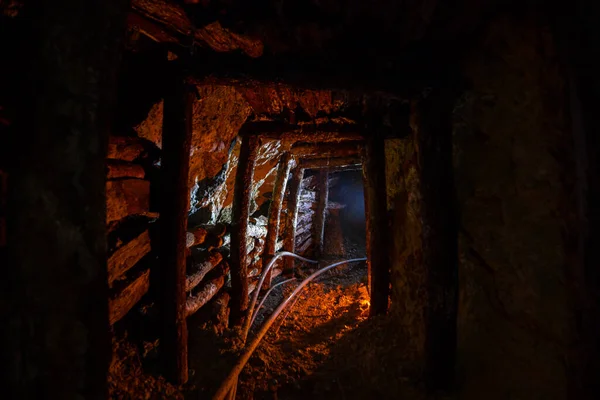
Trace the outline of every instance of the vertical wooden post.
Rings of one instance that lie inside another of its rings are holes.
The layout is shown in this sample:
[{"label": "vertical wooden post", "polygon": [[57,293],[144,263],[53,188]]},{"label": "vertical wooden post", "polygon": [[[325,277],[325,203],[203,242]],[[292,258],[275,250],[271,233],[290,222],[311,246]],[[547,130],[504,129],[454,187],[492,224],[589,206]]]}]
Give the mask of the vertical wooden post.
[{"label": "vertical wooden post", "polygon": [[[290,153],[286,152],[281,156],[277,174],[272,194],[272,199],[269,208],[269,212],[264,252],[263,253],[263,266],[267,265],[275,254],[277,241],[279,234],[279,230],[281,209],[286,188],[288,177],[293,164],[293,159]],[[271,270],[266,276],[263,288],[268,289],[271,285]]]},{"label": "vertical wooden post", "polygon": [[371,299],[370,315],[373,316],[387,313],[390,282],[388,244],[388,225],[386,195],[385,164],[385,148],[384,139],[375,132],[367,140],[364,153],[363,174],[365,201],[365,208],[367,231],[367,249],[369,281],[369,287]]},{"label": "vertical wooden post", "polygon": [[452,121],[453,99],[450,93],[434,92],[429,97],[416,104],[417,136],[419,161],[421,172],[421,204],[423,263],[427,276],[427,294],[428,302],[425,309],[426,334],[425,341],[425,381],[428,388],[433,391],[450,389],[454,380],[454,372],[456,353],[456,333],[458,293],[458,232],[456,214],[452,153]]},{"label": "vertical wooden post", "polygon": [[371,300],[370,311],[371,313],[373,300],[372,289],[372,274],[371,251],[371,238],[372,224],[369,203],[370,195],[367,189],[369,185],[365,172],[366,156],[366,147],[363,151],[363,162],[361,170],[363,175],[364,206],[365,214],[365,249],[367,257],[367,289]]},{"label": "vertical wooden post", "polygon": [[182,79],[176,79],[164,99],[162,170],[162,185],[160,219],[160,247],[161,303],[163,330],[161,344],[166,370],[166,376],[172,381],[180,384],[188,381],[187,354],[187,330],[185,304],[186,300],[185,286],[186,276],[186,235],[189,206],[189,193],[188,182],[191,141],[193,94],[186,86]]},{"label": "vertical wooden post", "polygon": [[29,50],[25,58],[4,49],[2,64],[10,64],[16,57],[23,60],[19,74],[10,76],[18,93],[6,93],[17,113],[5,133],[1,127],[2,168],[6,173],[6,244],[0,249],[2,274],[0,285],[0,358],[4,367],[0,378],[4,398],[25,399],[43,398],[100,400],[108,398],[107,375],[111,353],[108,314],[108,286],[107,277],[105,172],[107,143],[116,92],[116,80],[127,11],[125,2],[113,0],[84,4],[75,0],[39,1],[27,9],[27,17],[18,19],[24,35],[8,39]]},{"label": "vertical wooden post", "polygon": [[[291,252],[295,252],[295,238],[297,223],[299,198],[301,185],[305,170],[298,165],[292,172],[292,177],[290,182],[290,186],[288,202],[288,221],[284,238],[284,245],[283,250]],[[285,261],[285,274],[293,271],[295,263],[294,258],[288,257]]]},{"label": "vertical wooden post", "polygon": [[329,168],[323,168],[318,171],[317,180],[317,192],[318,200],[314,226],[315,232],[315,242],[316,244],[315,249],[316,257],[320,257],[323,255],[324,245],[324,235],[329,189]]},{"label": "vertical wooden post", "polygon": [[249,221],[250,201],[250,194],[252,186],[255,164],[259,146],[259,138],[255,135],[243,135],[236,175],[232,208],[231,253],[231,273],[232,287],[230,325],[237,326],[242,324],[245,312],[248,306],[248,282],[247,259],[247,234]]}]

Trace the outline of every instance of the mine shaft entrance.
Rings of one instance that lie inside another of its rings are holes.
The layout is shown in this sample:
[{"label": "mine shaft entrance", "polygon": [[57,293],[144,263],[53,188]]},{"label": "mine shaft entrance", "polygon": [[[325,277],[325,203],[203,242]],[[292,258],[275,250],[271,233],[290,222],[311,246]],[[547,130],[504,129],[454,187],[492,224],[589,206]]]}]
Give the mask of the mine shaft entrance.
[{"label": "mine shaft entrance", "polygon": [[320,257],[324,260],[333,260],[362,257],[366,254],[366,231],[365,208],[363,181],[361,170],[357,168],[349,170],[335,171],[328,174],[328,200],[325,212],[323,242],[323,248]]}]

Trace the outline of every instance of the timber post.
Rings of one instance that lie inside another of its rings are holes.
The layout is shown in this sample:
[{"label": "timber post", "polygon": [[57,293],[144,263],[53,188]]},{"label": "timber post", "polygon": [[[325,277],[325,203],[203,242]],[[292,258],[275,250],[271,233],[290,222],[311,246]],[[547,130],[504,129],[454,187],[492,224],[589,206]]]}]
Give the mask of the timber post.
[{"label": "timber post", "polygon": [[314,226],[315,232],[315,241],[316,245],[315,249],[316,257],[320,257],[323,255],[324,245],[324,236],[329,189],[329,172],[327,167],[318,171],[317,180],[317,194],[318,198],[317,205],[317,209],[315,215],[315,222]]},{"label": "timber post", "polygon": [[230,320],[230,325],[235,326],[242,324],[249,300],[248,283],[247,240],[250,206],[250,192],[252,188],[254,169],[259,147],[259,138],[255,135],[242,135],[242,140],[235,182],[232,209],[231,254],[231,278],[232,288]]},{"label": "timber post", "polygon": [[160,263],[161,303],[163,329],[161,343],[167,376],[170,380],[179,384],[188,382],[186,304],[186,237],[189,206],[189,195],[188,182],[192,127],[192,117],[193,95],[182,79],[177,79],[165,96],[163,121],[162,192],[160,198]]},{"label": "timber post", "polygon": [[368,272],[369,279],[368,283],[371,300],[370,317],[387,313],[390,277],[389,267],[390,267],[387,242],[387,228],[388,224],[386,196],[385,163],[385,145],[383,137],[374,132],[368,139],[364,150],[363,176],[365,200],[366,233],[366,244]]},{"label": "timber post", "polygon": [[[288,204],[288,222],[286,226],[286,231],[284,237],[284,245],[283,250],[295,253],[295,240],[298,212],[298,207],[301,185],[304,174],[304,169],[298,166],[293,169],[290,185]],[[289,273],[294,270],[295,263],[293,257],[287,257],[285,260],[285,265],[284,272]]]},{"label": "timber post", "polygon": [[[271,203],[269,207],[269,211],[267,227],[267,233],[265,241],[265,246],[263,254],[263,267],[266,267],[275,254],[276,250],[277,240],[279,236],[280,218],[283,200],[290,171],[294,162],[293,158],[288,151],[281,156],[275,182],[272,193]],[[271,285],[272,269],[267,274],[263,285],[263,289],[268,289]]]}]

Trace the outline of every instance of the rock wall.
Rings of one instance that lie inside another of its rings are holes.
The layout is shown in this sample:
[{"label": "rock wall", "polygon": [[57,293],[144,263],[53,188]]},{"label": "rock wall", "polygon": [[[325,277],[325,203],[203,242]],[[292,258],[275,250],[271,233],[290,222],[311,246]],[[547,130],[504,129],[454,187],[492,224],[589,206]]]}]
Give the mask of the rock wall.
[{"label": "rock wall", "polygon": [[425,349],[425,325],[424,304],[426,304],[426,276],[422,266],[422,258],[419,175],[416,146],[412,137],[386,140],[386,171],[387,197],[391,234],[390,246],[391,278],[391,295],[390,314],[397,322],[400,334],[406,342],[407,353],[405,358],[413,363],[416,375],[422,369]]},{"label": "rock wall", "polygon": [[569,381],[568,369],[576,362],[570,356],[574,339],[569,293],[571,269],[577,268],[572,262],[573,232],[568,230],[575,207],[570,190],[574,176],[572,136],[569,129],[568,94],[551,33],[547,25],[539,20],[507,18],[494,20],[464,63],[464,72],[470,88],[461,95],[455,110],[455,172],[460,218],[460,293],[458,329],[459,379],[465,399],[481,399],[484,392],[487,399],[567,399]]}]

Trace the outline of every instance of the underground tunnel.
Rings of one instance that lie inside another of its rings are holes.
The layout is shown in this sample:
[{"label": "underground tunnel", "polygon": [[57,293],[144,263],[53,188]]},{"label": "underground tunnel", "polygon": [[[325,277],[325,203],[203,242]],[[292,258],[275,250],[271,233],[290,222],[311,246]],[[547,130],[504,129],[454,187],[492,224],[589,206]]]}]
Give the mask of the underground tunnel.
[{"label": "underground tunnel", "polygon": [[408,1],[310,0],[106,0],[101,2],[0,0],[0,258],[0,314],[3,399],[386,399],[445,400],[600,399],[600,212],[600,144],[598,137],[600,6],[591,1],[415,0]]}]

